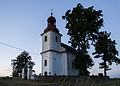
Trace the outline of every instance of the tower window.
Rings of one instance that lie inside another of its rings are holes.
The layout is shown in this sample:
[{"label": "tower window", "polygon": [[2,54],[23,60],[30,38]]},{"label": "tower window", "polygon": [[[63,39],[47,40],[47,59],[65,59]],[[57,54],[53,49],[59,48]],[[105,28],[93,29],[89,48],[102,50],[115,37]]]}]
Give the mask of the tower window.
[{"label": "tower window", "polygon": [[47,66],[47,60],[44,61],[44,66]]},{"label": "tower window", "polygon": [[47,36],[45,36],[45,43],[47,40]]},{"label": "tower window", "polygon": [[58,37],[56,35],[56,42],[58,42]]}]

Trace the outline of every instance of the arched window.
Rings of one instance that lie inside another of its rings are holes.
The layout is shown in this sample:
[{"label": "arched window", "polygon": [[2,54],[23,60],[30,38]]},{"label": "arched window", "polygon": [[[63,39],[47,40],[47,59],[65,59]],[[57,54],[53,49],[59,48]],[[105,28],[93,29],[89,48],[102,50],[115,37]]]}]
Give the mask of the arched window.
[{"label": "arched window", "polygon": [[44,66],[47,66],[47,60],[44,61]]},{"label": "arched window", "polygon": [[47,76],[47,72],[45,70],[44,75]]},{"label": "arched window", "polygon": [[58,37],[56,35],[56,42],[58,42]]},{"label": "arched window", "polygon": [[45,36],[45,43],[47,40],[47,36]]}]

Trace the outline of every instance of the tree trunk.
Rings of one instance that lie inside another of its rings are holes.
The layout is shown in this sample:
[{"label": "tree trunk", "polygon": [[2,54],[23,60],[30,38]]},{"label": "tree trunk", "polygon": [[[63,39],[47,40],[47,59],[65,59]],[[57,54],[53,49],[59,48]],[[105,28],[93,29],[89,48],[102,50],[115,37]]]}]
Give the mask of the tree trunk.
[{"label": "tree trunk", "polygon": [[107,68],[106,64],[106,60],[104,60],[104,76],[107,76],[107,71],[106,73]]}]

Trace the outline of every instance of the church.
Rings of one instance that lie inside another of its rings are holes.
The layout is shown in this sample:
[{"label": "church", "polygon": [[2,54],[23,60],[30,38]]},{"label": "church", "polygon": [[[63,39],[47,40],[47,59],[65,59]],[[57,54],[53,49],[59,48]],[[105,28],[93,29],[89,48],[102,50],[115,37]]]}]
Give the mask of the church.
[{"label": "church", "polygon": [[56,21],[55,17],[52,16],[52,12],[51,15],[47,20],[48,25],[47,27],[41,35],[42,37],[42,53],[41,51],[42,59],[42,75],[45,76],[51,76],[49,75],[55,76],[53,75],[58,76],[73,76],[78,75],[78,70],[73,69],[72,64],[72,63],[75,58],[75,50],[73,49],[69,46],[63,43],[61,43],[61,40],[62,34],[59,33],[59,29],[56,28]]}]

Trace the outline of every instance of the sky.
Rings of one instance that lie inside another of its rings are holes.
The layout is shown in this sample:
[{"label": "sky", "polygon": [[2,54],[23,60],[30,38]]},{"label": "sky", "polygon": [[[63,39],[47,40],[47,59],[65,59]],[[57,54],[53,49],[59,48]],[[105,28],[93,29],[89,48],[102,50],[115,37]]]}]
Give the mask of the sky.
[{"label": "sky", "polygon": [[[32,56],[32,61],[34,61],[36,65],[34,66],[34,70],[35,70],[37,74],[41,73],[41,54],[40,56],[42,46],[41,39],[41,35],[46,27],[47,27],[47,20],[50,15],[51,11],[52,8],[53,10],[53,15],[56,19],[57,20],[56,25],[62,35],[62,42],[69,45],[68,43],[69,39],[69,36],[67,35],[67,31],[65,27],[66,21],[62,19],[62,16],[64,16],[67,10],[71,10],[75,7],[76,7],[78,3],[80,3],[86,8],[94,5],[94,9],[98,10],[102,10],[103,17],[104,21],[104,27],[100,29],[102,30],[110,32],[111,32],[111,36],[112,40],[116,40],[117,45],[116,47],[119,52],[120,52],[120,39],[119,35],[120,29],[120,21],[119,23],[120,17],[119,18],[120,12],[120,10],[119,12],[120,6],[120,0],[94,0],[0,0],[0,76],[7,76],[11,75],[12,71],[11,60],[16,58],[24,49],[25,50]],[[109,66],[113,69],[107,72],[110,77],[119,77],[120,79],[120,65],[116,66],[114,63],[112,66]],[[93,74],[97,74],[103,72],[103,71],[104,70],[100,69],[98,64],[102,61],[99,59],[94,59],[95,67],[94,65],[92,69],[90,69],[91,75]],[[14,46],[23,50],[19,50],[5,45],[1,43],[4,43],[8,45]],[[90,55],[94,50],[92,47],[89,51]]]}]

